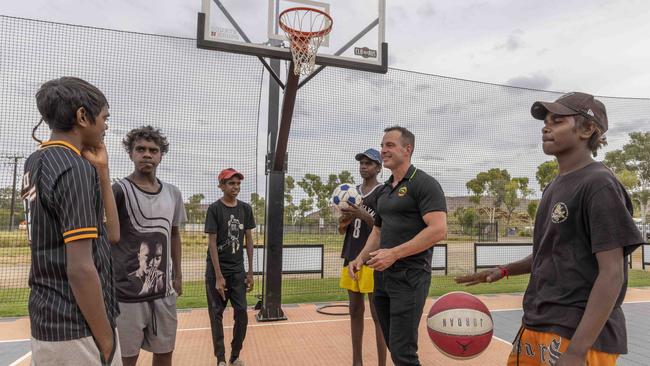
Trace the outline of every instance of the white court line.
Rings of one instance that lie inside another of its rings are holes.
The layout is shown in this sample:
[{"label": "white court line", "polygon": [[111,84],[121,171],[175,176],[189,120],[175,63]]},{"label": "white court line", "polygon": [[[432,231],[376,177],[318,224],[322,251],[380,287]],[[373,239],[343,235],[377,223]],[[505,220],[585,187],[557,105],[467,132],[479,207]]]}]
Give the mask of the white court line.
[{"label": "white court line", "polygon": [[29,352],[9,365],[10,366],[16,366],[20,363],[26,359],[30,356],[32,352],[31,351]]},{"label": "white court line", "polygon": [[508,345],[512,346],[512,343],[507,341],[503,339],[493,335],[493,339],[495,339],[504,343]]},{"label": "white court line", "polygon": [[490,310],[491,313],[498,312],[512,311],[523,310],[523,308],[509,308],[505,309],[498,309]]},{"label": "white court line", "polygon": [[[323,323],[346,322],[350,320],[347,316],[343,318],[324,320],[314,320],[310,321],[290,322],[284,321],[278,322],[274,322],[248,325],[249,328],[258,327],[269,327],[276,326],[295,325],[314,324]],[[210,330],[210,327],[201,327],[197,328],[190,328],[178,329],[178,332],[187,331],[195,331]],[[490,310],[490,312],[520,311],[523,309],[521,308],[509,308],[507,309],[500,309]],[[644,303],[650,303],[650,301],[632,301],[628,302],[623,303],[625,304]],[[234,326],[224,326],[224,329],[232,329]],[[372,320],[372,317],[365,317],[364,320]],[[423,316],[429,315],[427,313],[423,313]],[[512,343],[499,339],[509,344]]]},{"label": "white court line", "polygon": [[[249,324],[247,328],[256,327],[269,327],[276,326],[293,325],[314,324],[323,323],[344,322],[348,322],[351,320],[347,317],[341,319],[319,320],[306,321],[294,322],[289,322],[285,321],[269,323],[255,324]],[[210,330],[210,327],[202,327],[198,328],[192,328],[178,329],[178,332],[183,331],[191,331]],[[229,329],[233,328],[233,326],[224,326],[224,329]],[[366,320],[372,320],[371,316],[363,319]]]},{"label": "white court line", "polygon": [[625,302],[622,304],[629,304],[646,303],[650,303],[650,300],[642,300],[638,301],[631,301]]},{"label": "white court line", "polygon": [[[497,309],[491,310],[489,311],[493,313],[496,312],[501,312],[510,311],[523,310],[523,308],[519,307],[521,308],[515,308],[501,309]],[[650,300],[641,300],[637,301],[627,301],[623,303],[623,305],[628,304],[629,304],[650,303]]]},{"label": "white court line", "polygon": [[31,339],[15,339],[11,340],[0,340],[0,344],[4,343],[8,343],[19,342],[31,341]]},{"label": "white court line", "polygon": [[[249,324],[248,328],[261,327],[283,326],[288,325],[295,325],[314,324],[323,323],[346,322],[350,320],[347,316],[343,318],[324,320],[318,320],[295,322],[286,321],[257,324]],[[189,328],[177,329],[178,332],[200,331],[212,329],[209,327],[199,327],[197,328]],[[522,310],[522,308],[510,308],[508,309],[499,309],[491,310],[491,312],[500,312]],[[30,341],[30,339],[19,339],[15,340],[8,340],[0,341],[0,343],[7,343],[25,341]],[[626,302],[623,304],[646,303],[650,303],[650,301],[632,301]],[[234,326],[224,326],[224,329],[232,329]],[[372,317],[365,317],[364,320],[372,320]],[[511,343],[501,339],[500,340],[509,344]],[[422,314],[425,316],[428,314]]]}]

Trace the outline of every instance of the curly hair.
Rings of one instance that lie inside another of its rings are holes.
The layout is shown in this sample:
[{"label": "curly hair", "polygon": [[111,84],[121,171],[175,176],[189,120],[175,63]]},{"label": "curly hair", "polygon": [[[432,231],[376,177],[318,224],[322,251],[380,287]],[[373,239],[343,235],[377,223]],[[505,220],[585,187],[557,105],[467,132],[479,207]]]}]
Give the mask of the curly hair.
[{"label": "curly hair", "polygon": [[163,135],[161,130],[148,125],[149,126],[143,126],[134,129],[130,131],[122,141],[123,146],[126,152],[130,154],[137,140],[142,139],[149,141],[153,141],[160,149],[162,155],[166,154],[169,150],[169,144],[165,135]]}]

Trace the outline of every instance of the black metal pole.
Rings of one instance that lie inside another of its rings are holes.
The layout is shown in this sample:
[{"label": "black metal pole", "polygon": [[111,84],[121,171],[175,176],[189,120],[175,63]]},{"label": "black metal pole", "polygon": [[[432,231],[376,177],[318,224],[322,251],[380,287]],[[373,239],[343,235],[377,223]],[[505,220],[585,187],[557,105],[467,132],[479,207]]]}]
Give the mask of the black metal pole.
[{"label": "black metal pole", "polygon": [[[267,164],[266,168],[267,176],[266,194],[267,198],[265,221],[264,272],[262,295],[262,307],[256,317],[258,321],[266,321],[287,320],[281,307],[282,269],[284,198],[284,188],[285,170],[281,169],[277,171],[272,168],[275,155],[278,132],[279,86],[269,79],[268,133]],[[272,59],[270,64],[273,71],[279,74],[281,66],[280,60]]]},{"label": "black metal pole", "polygon": [[285,91],[283,101],[280,126],[278,134],[273,163],[273,171],[279,171],[283,170],[288,140],[295,102],[298,88],[299,76],[294,73],[294,62],[291,60],[288,71],[288,79],[284,91]]},{"label": "black metal pole", "polygon": [[19,157],[15,156],[12,158],[14,159],[13,166],[14,164],[13,177],[13,184],[11,200],[10,211],[10,231],[13,231],[15,226],[14,221],[15,202],[16,194],[16,187],[17,169],[18,161]]}]

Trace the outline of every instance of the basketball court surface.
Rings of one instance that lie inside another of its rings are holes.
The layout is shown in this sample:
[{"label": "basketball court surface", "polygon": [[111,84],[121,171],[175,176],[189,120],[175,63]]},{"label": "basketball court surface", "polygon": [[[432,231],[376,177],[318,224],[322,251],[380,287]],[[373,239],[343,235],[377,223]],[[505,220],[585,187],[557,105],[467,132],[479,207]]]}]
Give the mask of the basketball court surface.
[{"label": "basketball court surface", "polygon": [[[317,312],[318,304],[283,305],[288,321],[258,323],[255,319],[256,311],[250,309],[248,331],[241,357],[251,366],[273,366],[302,365],[329,366],[350,364],[352,359],[349,331],[349,316],[324,315]],[[520,294],[501,295],[484,295],[479,297],[491,310],[495,325],[493,340],[486,351],[472,360],[459,361],[448,358],[437,351],[427,336],[425,313],[420,324],[419,352],[422,365],[455,365],[480,366],[505,365],[514,338],[519,327],[522,314]],[[173,362],[178,365],[213,365],[217,362],[213,355],[207,309],[179,310],[179,323]],[[620,357],[618,365],[631,366],[647,365],[650,354],[646,340],[650,330],[650,288],[630,288],[623,307],[627,320],[629,353]],[[0,366],[30,365],[29,317],[0,319]],[[376,353],[372,319],[368,316],[365,323],[363,358],[366,365],[376,364]],[[224,315],[227,350],[232,337],[232,311],[229,307]],[[151,365],[151,353],[142,351],[138,365]],[[434,299],[429,299],[425,307],[427,312]],[[331,308],[332,313],[346,308]]]}]

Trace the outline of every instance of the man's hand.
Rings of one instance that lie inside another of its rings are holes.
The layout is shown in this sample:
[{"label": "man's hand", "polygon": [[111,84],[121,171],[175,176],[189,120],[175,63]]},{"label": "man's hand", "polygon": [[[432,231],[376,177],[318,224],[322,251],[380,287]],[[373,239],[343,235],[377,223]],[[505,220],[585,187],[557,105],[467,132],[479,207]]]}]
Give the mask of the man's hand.
[{"label": "man's hand", "polygon": [[348,268],[349,276],[355,280],[358,280],[357,274],[361,269],[363,262],[360,258],[356,258],[356,259],[348,263]]},{"label": "man's hand", "polygon": [[377,271],[382,271],[390,267],[393,263],[399,259],[395,253],[393,249],[380,249],[369,254],[371,258],[366,264]]},{"label": "man's hand", "polygon": [[565,353],[561,355],[559,359],[554,366],[582,366],[586,365],[586,355],[581,355],[574,353],[568,349]]},{"label": "man's hand", "polygon": [[108,156],[105,144],[101,143],[100,145],[90,148],[84,148],[82,152],[82,156],[98,169],[103,169],[108,168]]},{"label": "man's hand", "polygon": [[182,278],[180,277],[175,277],[172,282],[172,285],[174,289],[177,294],[177,296],[181,296],[182,294]]},{"label": "man's hand", "polygon": [[226,298],[225,291],[226,291],[226,287],[225,278],[221,275],[217,275],[216,280],[215,288],[220,295],[225,302]]},{"label": "man's hand", "polygon": [[454,279],[456,283],[460,284],[464,284],[468,286],[475,285],[481,283],[488,283],[495,282],[503,278],[502,270],[498,268],[494,268],[463,276],[459,276]]},{"label": "man's hand", "polygon": [[253,290],[254,284],[253,272],[248,271],[246,277],[245,281],[246,287],[246,292],[250,292]]}]

